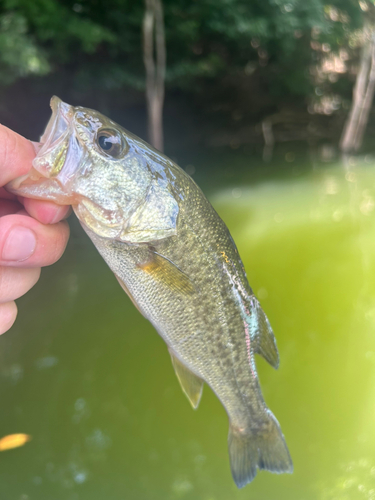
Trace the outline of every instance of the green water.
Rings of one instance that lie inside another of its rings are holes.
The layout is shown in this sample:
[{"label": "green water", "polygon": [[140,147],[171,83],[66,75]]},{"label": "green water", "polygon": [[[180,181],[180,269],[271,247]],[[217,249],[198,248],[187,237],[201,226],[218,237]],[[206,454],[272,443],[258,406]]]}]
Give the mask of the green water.
[{"label": "green water", "polygon": [[308,168],[296,176],[295,168],[284,166],[283,175],[271,176],[269,172],[232,171],[200,179],[217,211],[227,223],[238,246],[252,286],[269,317],[277,337],[281,361],[277,372],[260,359],[257,360],[265,400],[280,422],[294,460],[295,474],[279,476],[261,471],[253,483],[238,492],[230,475],[227,451],[227,416],[219,402],[206,385],[199,410],[194,412],[178,386],[165,345],[147,321],[136,310],[77,223],[72,220],[72,237],[66,254],[57,265],[45,270],[36,288],[18,302],[20,315],[11,331],[0,338],[0,436],[22,432],[33,436],[24,447],[0,453],[0,500],[223,500],[242,499],[265,500],[338,500],[375,499],[375,167],[364,164],[345,169],[338,165]]}]

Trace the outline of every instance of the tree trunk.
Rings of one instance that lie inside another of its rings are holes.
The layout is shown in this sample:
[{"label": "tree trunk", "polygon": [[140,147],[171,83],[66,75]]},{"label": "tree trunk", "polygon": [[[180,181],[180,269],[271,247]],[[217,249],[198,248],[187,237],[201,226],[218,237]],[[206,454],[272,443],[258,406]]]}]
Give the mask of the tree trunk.
[{"label": "tree trunk", "polygon": [[368,83],[364,97],[355,138],[355,148],[356,152],[361,146],[368,121],[372,105],[375,88],[375,35],[373,35],[371,41],[370,48],[371,46],[371,55],[370,70],[368,79]]},{"label": "tree trunk", "polygon": [[158,150],[163,151],[163,125],[162,121],[163,117],[164,89],[166,57],[163,11],[161,0],[145,0],[145,12],[143,22],[143,54],[146,73],[146,94],[148,117],[148,127],[150,143]]},{"label": "tree trunk", "polygon": [[353,97],[352,106],[347,120],[345,124],[340,143],[340,148],[343,153],[348,153],[352,151],[358,151],[362,144],[363,138],[366,128],[372,104],[375,88],[375,35],[373,34],[368,44],[364,46],[362,53],[359,70],[353,92]]},{"label": "tree trunk", "polygon": [[275,141],[273,133],[272,124],[272,118],[267,118],[262,121],[262,130],[264,139],[263,160],[265,162],[269,162],[272,158]]}]

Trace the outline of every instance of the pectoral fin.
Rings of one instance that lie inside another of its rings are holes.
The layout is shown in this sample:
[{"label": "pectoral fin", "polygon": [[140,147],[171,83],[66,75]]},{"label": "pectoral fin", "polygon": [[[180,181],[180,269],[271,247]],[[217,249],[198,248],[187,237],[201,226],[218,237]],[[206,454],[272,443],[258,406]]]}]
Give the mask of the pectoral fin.
[{"label": "pectoral fin", "polygon": [[279,364],[279,357],[274,334],[267,317],[257,299],[253,296],[251,300],[251,314],[250,321],[254,346],[254,351],[262,356],[269,364],[275,368],[278,368]]},{"label": "pectoral fin", "polygon": [[183,391],[188,398],[193,408],[193,409],[197,409],[202,395],[203,385],[203,380],[198,377],[187,368],[184,364],[180,362],[171,349],[169,349],[174,369]]},{"label": "pectoral fin", "polygon": [[176,266],[173,262],[159,254],[153,252],[149,260],[137,266],[143,271],[151,275],[154,279],[163,283],[169,288],[180,294],[187,295],[193,295],[196,291],[195,286],[187,275]]}]

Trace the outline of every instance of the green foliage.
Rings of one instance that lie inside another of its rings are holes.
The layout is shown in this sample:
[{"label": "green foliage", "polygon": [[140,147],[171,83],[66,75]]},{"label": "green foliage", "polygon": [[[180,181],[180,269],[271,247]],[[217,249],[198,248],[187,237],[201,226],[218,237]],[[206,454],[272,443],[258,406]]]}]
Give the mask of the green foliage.
[{"label": "green foliage", "polygon": [[[314,83],[311,73],[312,66],[319,65],[326,55],[322,50],[314,49],[312,43],[316,42],[334,52],[349,46],[350,35],[363,26],[363,17],[368,14],[366,6],[373,9],[373,0],[331,0],[328,5],[322,0],[163,0],[167,49],[167,69],[166,80],[169,88],[181,88],[188,93],[214,80],[219,83],[226,78],[264,81],[270,94],[276,96],[284,95],[303,100],[313,92]],[[142,21],[145,3],[141,0],[4,0],[0,8],[0,78],[2,83],[10,83],[16,78],[30,74],[44,74],[48,71],[68,71],[75,85],[82,88],[93,87],[109,90],[130,86],[139,89],[144,88],[144,72],[142,50]]]},{"label": "green foliage", "polygon": [[10,12],[0,16],[0,82],[3,84],[9,84],[18,78],[31,74],[42,75],[48,72],[49,68],[47,60],[42,51],[34,42],[27,32],[27,23],[25,18],[21,15]]},{"label": "green foliage", "polygon": [[104,25],[96,22],[89,17],[80,15],[81,3],[60,2],[56,0],[6,0],[4,10],[20,13],[27,21],[30,31],[42,46],[48,51],[50,59],[56,58],[57,62],[69,62],[74,58],[74,54],[81,51],[85,53],[93,53],[102,42],[116,43],[116,36]]}]

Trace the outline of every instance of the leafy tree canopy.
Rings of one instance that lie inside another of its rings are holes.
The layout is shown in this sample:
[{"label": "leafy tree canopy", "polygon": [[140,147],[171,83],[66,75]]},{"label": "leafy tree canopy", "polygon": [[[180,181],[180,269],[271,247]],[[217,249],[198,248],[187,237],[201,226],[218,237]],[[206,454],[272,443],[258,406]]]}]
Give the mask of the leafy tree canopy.
[{"label": "leafy tree canopy", "polygon": [[[304,98],[313,91],[312,65],[318,66],[328,53],[338,53],[341,49],[357,50],[350,45],[354,33],[362,28],[364,16],[369,16],[374,9],[373,0],[331,0],[329,4],[319,0],[163,0],[167,50],[167,85],[171,88],[177,87],[189,92],[200,87],[201,83],[230,76],[239,79],[256,77],[264,81],[270,94]],[[9,84],[16,78],[30,74],[43,74],[64,69],[74,75],[75,85],[83,87],[89,85],[109,90],[129,86],[140,89],[144,88],[144,73],[141,40],[142,21],[144,10],[144,1],[124,0],[4,0],[0,8],[0,82]]]}]

